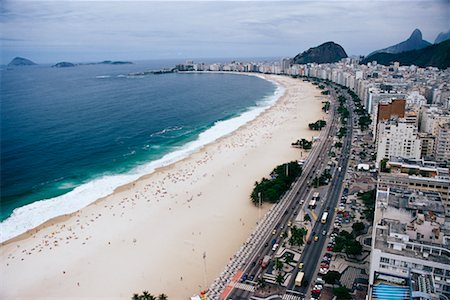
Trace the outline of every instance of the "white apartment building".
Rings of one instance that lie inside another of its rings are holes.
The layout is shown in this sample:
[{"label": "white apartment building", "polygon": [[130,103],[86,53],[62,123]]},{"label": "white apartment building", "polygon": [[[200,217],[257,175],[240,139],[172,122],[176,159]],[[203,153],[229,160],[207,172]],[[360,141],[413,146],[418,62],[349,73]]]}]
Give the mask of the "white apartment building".
[{"label": "white apartment building", "polygon": [[399,288],[398,283],[403,281],[405,299],[450,299],[450,249],[449,244],[450,240],[448,224],[445,223],[445,214],[439,193],[426,193],[414,191],[407,189],[388,189],[378,189],[372,237],[372,245],[369,280],[369,299],[377,299],[378,290],[382,289],[385,294],[392,287],[392,293],[397,293]]},{"label": "white apartment building", "polygon": [[379,163],[385,158],[389,159],[392,157],[398,157],[416,159],[420,159],[421,151],[421,141],[418,136],[418,132],[416,124],[406,119],[390,119],[390,120],[379,122],[377,132],[377,151],[376,166],[379,167]]},{"label": "white apartment building", "polygon": [[446,123],[439,126],[438,133],[436,137],[435,146],[435,160],[438,162],[445,163],[450,163],[450,122]]}]

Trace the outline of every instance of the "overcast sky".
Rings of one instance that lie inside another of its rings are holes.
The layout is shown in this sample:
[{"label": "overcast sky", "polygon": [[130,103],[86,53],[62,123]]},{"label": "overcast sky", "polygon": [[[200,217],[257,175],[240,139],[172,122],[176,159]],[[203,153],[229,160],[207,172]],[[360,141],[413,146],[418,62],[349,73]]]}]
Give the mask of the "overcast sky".
[{"label": "overcast sky", "polygon": [[449,31],[450,27],[450,4],[448,0],[408,1],[340,1],[336,0],[320,1],[166,1],[44,1],[0,0],[1,63],[7,63],[16,56],[22,56],[39,63],[51,63],[61,61],[84,62],[104,60],[125,60],[224,57],[294,57],[297,53],[330,40],[340,44],[349,55],[365,55],[373,51],[405,40],[416,27],[422,31],[424,39],[433,42],[439,32]]}]

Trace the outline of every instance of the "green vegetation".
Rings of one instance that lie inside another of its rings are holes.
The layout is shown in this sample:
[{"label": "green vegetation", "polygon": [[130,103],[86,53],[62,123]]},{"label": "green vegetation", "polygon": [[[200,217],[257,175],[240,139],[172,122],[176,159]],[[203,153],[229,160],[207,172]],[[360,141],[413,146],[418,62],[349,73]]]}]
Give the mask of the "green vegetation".
[{"label": "green vegetation", "polygon": [[282,270],[284,265],[282,261],[278,258],[276,258],[274,262],[274,268],[279,271],[281,271]]},{"label": "green vegetation", "polygon": [[329,271],[322,277],[325,282],[325,283],[330,284],[336,284],[339,280],[341,278],[341,274],[339,272],[335,271]]},{"label": "green vegetation", "polygon": [[298,140],[294,143],[291,144],[292,146],[301,148],[307,150],[311,149],[312,147],[312,141],[309,141],[305,139],[301,139],[303,140]]},{"label": "green vegetation", "polygon": [[361,193],[358,193],[358,197],[362,200],[365,206],[365,209],[363,210],[363,214],[365,218],[366,219],[370,222],[372,222],[374,217],[374,213],[376,197],[376,190],[374,189],[372,190]]},{"label": "green vegetation", "polygon": [[346,287],[338,287],[333,289],[333,293],[337,298],[337,299],[341,300],[352,299],[352,297],[349,291]]},{"label": "green vegetation", "polygon": [[320,93],[324,95],[328,95],[331,93],[327,90],[323,91]]},{"label": "green vegetation", "polygon": [[332,177],[329,171],[330,170],[324,170],[324,171],[319,177],[315,177],[312,182],[313,185],[317,187],[320,186],[327,185]]},{"label": "green vegetation", "polygon": [[284,281],[284,277],[283,276],[281,273],[277,273],[279,274],[277,275],[275,280],[277,284],[281,286]]},{"label": "green vegetation", "polygon": [[157,297],[156,297],[148,292],[149,291],[143,291],[141,295],[139,294],[135,294],[132,296],[132,300],[166,300],[168,299],[167,295],[163,294],[161,294]]},{"label": "green vegetation", "polygon": [[336,148],[342,148],[343,145],[342,142],[336,142],[335,145]]},{"label": "green vegetation", "polygon": [[289,240],[289,244],[293,246],[302,246],[304,243],[304,237],[306,236],[307,232],[308,231],[304,228],[297,228],[296,226],[292,226],[290,230],[291,230],[291,236]]},{"label": "green vegetation", "polygon": [[380,64],[387,65],[391,65],[394,61],[398,62],[402,65],[414,65],[425,68],[425,67],[432,66],[437,67],[441,69],[445,69],[450,67],[450,40],[448,40],[438,44],[434,44],[424,48],[417,50],[407,51],[399,53],[394,54],[384,53],[376,53],[368,57],[361,62],[365,64],[372,61],[376,60]]},{"label": "green vegetation", "polygon": [[302,172],[302,168],[299,165],[297,161],[293,161],[286,164],[280,165],[273,170],[271,174],[271,179],[264,178],[258,183],[257,181],[251,195],[252,202],[256,205],[258,205],[260,199],[265,202],[275,203],[278,202],[282,195],[289,189],[291,185]]},{"label": "green vegetation", "polygon": [[309,215],[307,214],[305,214],[304,217],[304,221],[311,221],[311,219]]},{"label": "green vegetation", "polygon": [[347,133],[347,128],[343,127],[341,127],[338,132],[337,134],[338,138],[340,138],[344,137]]},{"label": "green vegetation", "polygon": [[348,232],[344,230],[337,235],[335,240],[336,242],[334,247],[333,248],[333,252],[343,252],[349,255],[360,255],[362,252],[362,246],[359,242],[355,240],[354,236]]},{"label": "green vegetation", "polygon": [[319,89],[325,89],[325,86],[321,84],[320,86],[319,84]]},{"label": "green vegetation", "polygon": [[324,102],[322,102],[323,104],[322,110],[325,112],[328,112],[330,108],[330,102],[328,101]]},{"label": "green vegetation", "polygon": [[356,237],[357,236],[362,234],[365,228],[365,227],[364,223],[360,222],[356,222],[352,224],[353,233]]},{"label": "green vegetation", "polygon": [[389,173],[390,173],[390,169],[388,167],[387,169],[387,164],[389,160],[388,158],[385,158],[381,160],[380,165],[380,172]]},{"label": "green vegetation", "polygon": [[326,126],[326,121],[322,120],[319,120],[313,123],[311,123],[308,125],[311,130],[320,130],[324,127]]}]

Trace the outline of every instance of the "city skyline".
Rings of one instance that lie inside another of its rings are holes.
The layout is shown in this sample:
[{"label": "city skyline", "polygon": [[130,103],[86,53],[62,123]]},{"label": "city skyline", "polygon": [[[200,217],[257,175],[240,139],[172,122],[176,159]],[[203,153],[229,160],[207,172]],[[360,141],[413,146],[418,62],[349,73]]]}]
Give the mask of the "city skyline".
[{"label": "city skyline", "polygon": [[7,63],[16,56],[23,56],[39,63],[49,63],[66,60],[78,62],[95,61],[107,59],[120,60],[169,59],[175,58],[254,57],[292,57],[301,52],[328,41],[333,41],[343,46],[348,55],[366,55],[370,52],[404,41],[416,27],[422,31],[424,39],[432,43],[438,34],[449,29],[448,13],[450,6],[449,1],[398,1],[394,2],[378,1],[285,1],[281,3],[274,1],[188,1],[172,2],[146,1],[134,2],[102,1],[61,1],[57,2],[35,1],[5,1],[0,11],[2,30],[1,40],[2,46],[1,64]]}]

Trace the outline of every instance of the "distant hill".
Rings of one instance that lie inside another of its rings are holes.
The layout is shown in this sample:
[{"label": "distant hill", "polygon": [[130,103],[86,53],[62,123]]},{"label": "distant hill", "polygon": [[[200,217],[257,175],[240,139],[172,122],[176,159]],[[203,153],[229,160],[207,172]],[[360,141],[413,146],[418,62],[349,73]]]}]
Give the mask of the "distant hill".
[{"label": "distant hill", "polygon": [[68,62],[61,62],[57,63],[51,67],[61,68],[70,67],[75,67],[76,65],[72,63]]},{"label": "distant hill", "polygon": [[450,39],[450,30],[445,33],[443,32],[439,33],[439,34],[436,38],[434,42],[436,44],[438,44],[446,40]]},{"label": "distant hill", "polygon": [[31,65],[35,65],[37,64],[28,59],[20,57],[16,57],[7,65],[10,66],[24,66]]},{"label": "distant hill", "polygon": [[97,64],[109,64],[116,65],[129,64],[133,64],[132,62],[126,61],[113,61],[105,60],[107,61],[103,61]]},{"label": "distant hill", "polygon": [[333,42],[327,42],[315,47],[311,48],[304,52],[295,56],[293,59],[293,64],[321,63],[332,63],[340,61],[342,58],[346,58],[348,57],[344,49],[340,45]]},{"label": "distant hill", "polygon": [[373,52],[368,55],[368,57],[375,54],[376,53],[399,53],[412,50],[421,49],[430,45],[432,44],[422,39],[422,34],[420,30],[416,28],[408,39],[398,44],[382,49]]},{"label": "distant hill", "polygon": [[377,53],[366,58],[361,63],[366,64],[372,61],[376,61],[381,64],[386,65],[390,65],[394,62],[398,62],[402,65],[415,65],[421,67],[433,66],[438,68],[443,69],[450,67],[450,39],[441,43],[432,45],[422,49],[403,52],[394,54],[386,53]]}]

